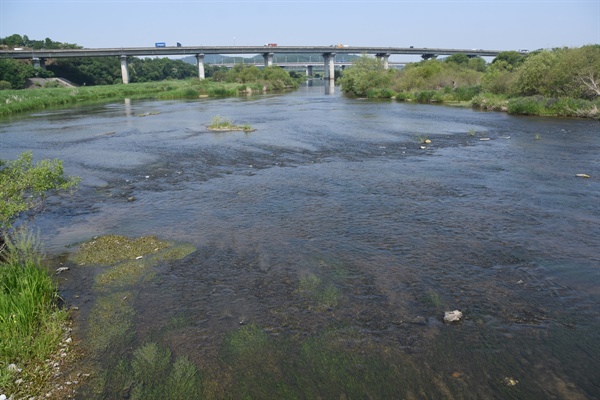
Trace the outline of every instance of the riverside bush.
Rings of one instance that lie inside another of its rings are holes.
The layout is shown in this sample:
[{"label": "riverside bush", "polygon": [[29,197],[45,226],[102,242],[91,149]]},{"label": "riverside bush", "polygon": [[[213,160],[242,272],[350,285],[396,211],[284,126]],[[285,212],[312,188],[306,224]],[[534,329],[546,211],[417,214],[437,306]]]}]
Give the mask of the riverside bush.
[{"label": "riverside bush", "polygon": [[535,97],[513,98],[508,101],[507,109],[510,114],[525,115],[542,115],[545,108],[544,106],[545,100],[543,97],[537,96]]},{"label": "riverside bush", "polygon": [[481,87],[479,84],[474,86],[460,86],[455,89],[453,94],[456,101],[468,101],[472,99],[481,92]]},{"label": "riverside bush", "polygon": [[395,92],[393,90],[386,88],[379,88],[377,89],[369,89],[366,94],[368,99],[369,98],[391,98],[395,96]]},{"label": "riverside bush", "polygon": [[5,235],[12,226],[13,221],[22,213],[37,208],[49,193],[67,190],[77,185],[80,179],[73,177],[66,178],[63,174],[62,162],[58,160],[42,160],[34,164],[32,152],[24,152],[17,160],[11,161],[0,160],[0,235]]},{"label": "riverside bush", "polygon": [[507,111],[508,100],[505,95],[501,95],[489,93],[483,93],[474,97],[471,101],[472,106],[477,109],[492,111]]},{"label": "riverside bush", "polygon": [[444,98],[443,92],[434,90],[426,90],[422,91],[417,91],[414,95],[415,100],[420,103],[426,103],[443,102]]}]

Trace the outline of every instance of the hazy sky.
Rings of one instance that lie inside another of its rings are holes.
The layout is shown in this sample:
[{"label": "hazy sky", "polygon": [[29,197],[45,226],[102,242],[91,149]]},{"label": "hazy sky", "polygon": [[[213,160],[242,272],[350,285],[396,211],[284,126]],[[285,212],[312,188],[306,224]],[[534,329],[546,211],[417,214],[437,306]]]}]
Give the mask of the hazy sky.
[{"label": "hazy sky", "polygon": [[134,47],[153,46],[155,42],[166,42],[168,46],[179,42],[185,45],[261,45],[272,42],[282,45],[320,45],[343,44],[365,46],[403,46],[501,50],[534,49],[568,46],[573,47],[600,43],[600,0],[436,0],[364,0],[358,1],[314,0],[236,0],[170,0],[166,1],[130,0],[0,0],[0,38],[17,33],[38,40],[49,38],[55,41],[73,43],[86,47]]}]

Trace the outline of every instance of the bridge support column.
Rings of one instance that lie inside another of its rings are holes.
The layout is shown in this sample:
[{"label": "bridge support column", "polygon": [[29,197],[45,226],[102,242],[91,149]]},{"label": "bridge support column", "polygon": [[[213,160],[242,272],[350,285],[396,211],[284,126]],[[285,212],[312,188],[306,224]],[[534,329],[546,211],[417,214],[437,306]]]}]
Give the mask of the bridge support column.
[{"label": "bridge support column", "polygon": [[198,75],[200,80],[206,79],[205,78],[204,59],[204,54],[196,54],[197,63],[198,71]]},{"label": "bridge support column", "polygon": [[378,60],[382,60],[384,68],[385,70],[389,69],[389,63],[388,61],[390,54],[386,53],[378,53],[377,52],[376,57]]},{"label": "bridge support column", "polygon": [[121,57],[120,55],[121,64],[121,68],[122,78],[123,84],[128,84],[129,82],[129,73],[127,61],[127,56],[123,55]]},{"label": "bridge support column", "polygon": [[35,57],[32,59],[32,63],[34,67],[34,68],[41,69],[46,69],[45,66],[45,59],[43,58],[39,58]]},{"label": "bridge support column", "polygon": [[312,65],[308,65],[306,69],[306,75],[309,76],[313,76],[313,67]]},{"label": "bridge support column", "polygon": [[334,61],[335,53],[324,53],[323,56],[324,60],[325,78],[327,80],[331,81],[335,80],[334,63]]},{"label": "bridge support column", "polygon": [[272,66],[273,64],[273,53],[263,53],[264,62],[264,66],[267,67]]}]

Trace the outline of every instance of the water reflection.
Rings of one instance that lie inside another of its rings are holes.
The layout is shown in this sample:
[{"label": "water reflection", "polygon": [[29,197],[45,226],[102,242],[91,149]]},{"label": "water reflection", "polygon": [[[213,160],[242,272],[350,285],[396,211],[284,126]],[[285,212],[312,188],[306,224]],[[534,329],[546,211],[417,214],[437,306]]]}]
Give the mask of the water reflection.
[{"label": "water reflection", "polygon": [[132,110],[131,98],[125,98],[124,101],[124,106],[125,116],[127,116],[129,117],[133,115]]}]

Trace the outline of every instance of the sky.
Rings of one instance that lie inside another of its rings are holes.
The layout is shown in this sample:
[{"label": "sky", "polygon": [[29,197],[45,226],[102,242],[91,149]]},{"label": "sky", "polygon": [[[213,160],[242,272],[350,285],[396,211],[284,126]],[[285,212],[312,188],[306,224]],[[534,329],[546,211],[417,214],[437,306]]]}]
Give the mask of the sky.
[{"label": "sky", "polygon": [[0,38],[19,33],[37,41],[49,38],[54,41],[72,43],[89,48],[128,47],[153,47],[155,42],[166,42],[168,47],[178,42],[185,46],[261,46],[267,43],[276,43],[282,46],[343,44],[352,46],[452,48],[464,49],[507,50],[535,49],[561,47],[578,47],[589,44],[600,44],[600,0],[363,0],[357,1],[321,0],[17,0],[0,0]]}]

